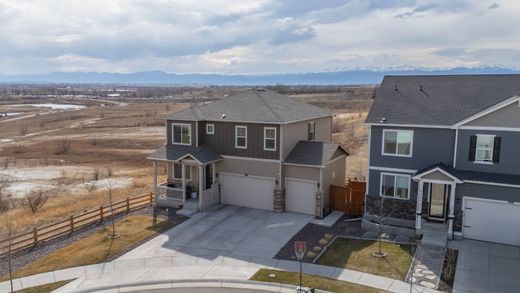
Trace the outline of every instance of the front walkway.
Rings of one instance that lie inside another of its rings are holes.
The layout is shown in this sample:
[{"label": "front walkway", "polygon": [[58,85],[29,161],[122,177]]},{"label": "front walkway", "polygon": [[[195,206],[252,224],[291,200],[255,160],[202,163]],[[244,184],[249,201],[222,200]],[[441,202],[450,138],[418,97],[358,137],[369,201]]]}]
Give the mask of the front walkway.
[{"label": "front walkway", "polygon": [[479,241],[464,239],[458,243],[459,247],[459,251],[453,291],[459,293],[480,292],[484,293],[489,292],[499,292],[503,293],[514,292],[519,292],[520,284],[520,247],[499,244]]}]

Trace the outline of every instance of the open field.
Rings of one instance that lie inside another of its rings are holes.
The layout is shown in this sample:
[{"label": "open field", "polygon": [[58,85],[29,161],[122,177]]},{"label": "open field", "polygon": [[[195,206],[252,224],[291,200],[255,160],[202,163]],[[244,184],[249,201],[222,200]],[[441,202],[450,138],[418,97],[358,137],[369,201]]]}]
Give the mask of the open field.
[{"label": "open field", "polygon": [[[152,98],[135,98],[140,89],[123,92],[129,96],[115,99],[101,98],[42,97],[34,98],[22,89],[14,96],[3,96],[0,100],[0,113],[19,113],[0,118],[0,210],[5,211],[14,219],[15,233],[26,231],[43,224],[57,221],[74,214],[108,203],[107,188],[111,187],[115,201],[152,190],[151,165],[145,157],[164,142],[165,138],[163,117],[168,114],[211,99],[221,98],[243,88],[235,88],[171,89],[175,94],[169,95],[167,88],[154,88],[151,93],[143,91]],[[342,88],[331,93],[320,93],[313,89],[310,93],[288,92],[305,101],[329,109],[337,114],[334,120],[334,139],[346,145],[352,151],[347,163],[347,177],[361,177],[366,175],[366,130],[363,123],[372,100],[373,88],[350,88]],[[34,214],[27,206],[27,195],[36,193],[47,199],[44,205]],[[31,106],[30,104],[50,104],[73,105],[64,109],[54,109]],[[160,164],[159,175],[164,176],[166,167]],[[45,88],[41,92],[47,95],[49,90]],[[83,94],[82,89],[74,90]],[[100,96],[107,94],[101,90]]]}]

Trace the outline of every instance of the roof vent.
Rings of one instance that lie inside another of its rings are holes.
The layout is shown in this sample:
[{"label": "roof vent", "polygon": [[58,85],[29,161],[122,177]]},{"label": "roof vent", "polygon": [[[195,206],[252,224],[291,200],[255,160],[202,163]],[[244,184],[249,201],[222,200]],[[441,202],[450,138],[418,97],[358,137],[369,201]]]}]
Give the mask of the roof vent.
[{"label": "roof vent", "polygon": [[397,84],[395,84],[394,90],[397,91],[399,91],[398,88]]},{"label": "roof vent", "polygon": [[386,124],[387,122],[387,118],[383,117],[382,117],[380,121],[380,123],[382,123]]},{"label": "roof vent", "polygon": [[256,87],[256,90],[259,92],[265,92],[265,88],[261,87]]},{"label": "roof vent", "polygon": [[422,83],[419,87],[419,89],[422,93],[423,92],[423,88]]},{"label": "roof vent", "polygon": [[225,119],[226,117],[225,113],[224,115],[223,113],[221,116],[221,119]]}]

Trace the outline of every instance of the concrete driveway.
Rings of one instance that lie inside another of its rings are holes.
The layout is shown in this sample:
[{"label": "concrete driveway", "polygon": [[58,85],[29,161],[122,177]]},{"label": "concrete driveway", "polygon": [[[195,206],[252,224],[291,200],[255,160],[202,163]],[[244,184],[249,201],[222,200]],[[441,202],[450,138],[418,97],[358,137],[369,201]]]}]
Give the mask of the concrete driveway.
[{"label": "concrete driveway", "polygon": [[520,288],[520,247],[497,244],[471,240],[462,240],[460,244],[458,259],[453,292],[499,292],[503,293],[512,292],[519,292]]},{"label": "concrete driveway", "polygon": [[226,206],[218,210],[211,212],[195,214],[193,217],[172,229],[145,243],[125,254],[119,259],[130,259],[150,257],[175,256],[175,260],[191,264],[198,256],[198,262],[202,258],[210,261],[220,256],[226,256],[239,259],[249,257],[272,258],[290,238],[312,219],[312,216],[293,213],[277,213],[261,210],[230,206]]}]

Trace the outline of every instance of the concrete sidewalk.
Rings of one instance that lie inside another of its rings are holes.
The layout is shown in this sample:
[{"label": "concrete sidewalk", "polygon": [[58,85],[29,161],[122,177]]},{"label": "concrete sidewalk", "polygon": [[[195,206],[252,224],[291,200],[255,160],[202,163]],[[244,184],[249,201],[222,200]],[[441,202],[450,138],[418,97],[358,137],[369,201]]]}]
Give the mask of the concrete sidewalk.
[{"label": "concrete sidewalk", "polygon": [[[248,280],[259,268],[265,268],[296,272],[299,272],[299,263],[295,261],[279,260],[267,258],[230,257],[222,256],[210,261],[206,258],[200,258],[178,256],[121,260],[99,264],[61,270],[35,275],[14,280],[15,290],[51,283],[64,280],[78,279],[61,288],[56,292],[74,292],[102,286],[115,285],[121,286],[141,282],[187,280],[222,279],[237,280]],[[410,292],[410,285],[402,281],[350,270],[311,264],[304,264],[304,273],[317,275],[371,287],[392,292]],[[438,291],[414,285],[414,292],[438,292]],[[2,282],[0,286],[0,292],[9,292],[9,282]]]}]

